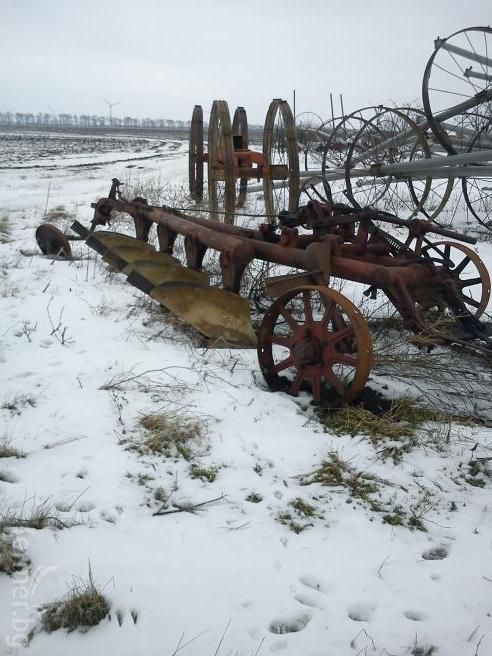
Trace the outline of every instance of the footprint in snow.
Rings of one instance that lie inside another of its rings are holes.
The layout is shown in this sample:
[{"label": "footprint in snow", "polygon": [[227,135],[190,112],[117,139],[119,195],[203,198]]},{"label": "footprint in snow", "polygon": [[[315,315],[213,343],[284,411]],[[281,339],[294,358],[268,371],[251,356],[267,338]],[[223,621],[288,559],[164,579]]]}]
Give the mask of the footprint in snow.
[{"label": "footprint in snow", "polygon": [[272,621],[269,626],[269,632],[279,635],[298,632],[304,629],[313,617],[308,612],[303,614],[296,615],[286,618],[280,618]]},{"label": "footprint in snow", "polygon": [[307,606],[311,608],[315,608],[320,610],[324,610],[324,605],[317,600],[314,595],[310,595],[305,593],[299,593],[294,596],[294,598],[297,602],[303,605]]},{"label": "footprint in snow", "polygon": [[315,591],[323,594],[327,594],[327,588],[325,584],[316,577],[311,575],[304,575],[299,578],[299,582],[303,585]]},{"label": "footprint in snow", "polygon": [[442,546],[438,546],[425,551],[422,554],[422,558],[425,560],[440,560],[444,559],[448,556],[448,552],[446,548]]},{"label": "footprint in snow", "polygon": [[408,619],[412,620],[413,621],[422,621],[426,619],[427,619],[427,615],[425,613],[418,611],[412,610],[408,610],[404,612],[404,616]]},{"label": "footprint in snow", "polygon": [[348,617],[354,621],[363,622],[369,622],[376,607],[375,604],[365,602],[353,603],[347,610]]}]

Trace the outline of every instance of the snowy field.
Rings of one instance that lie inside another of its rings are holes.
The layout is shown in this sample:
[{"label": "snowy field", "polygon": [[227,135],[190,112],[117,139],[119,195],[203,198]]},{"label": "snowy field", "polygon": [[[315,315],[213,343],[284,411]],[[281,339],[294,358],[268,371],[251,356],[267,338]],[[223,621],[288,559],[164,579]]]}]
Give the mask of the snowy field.
[{"label": "snowy field", "polygon": [[[179,187],[187,178],[187,144],[134,137],[92,137],[0,135],[0,442],[18,454],[0,458],[0,522],[16,516],[20,527],[10,530],[22,567],[10,576],[0,572],[0,653],[60,656],[114,653],[123,656],[264,656],[275,652],[283,656],[407,655],[486,656],[492,653],[492,511],[489,461],[492,433],[491,425],[425,422],[413,443],[396,458],[388,457],[390,443],[372,441],[365,434],[340,435],[322,427],[306,393],[297,398],[268,391],[262,379],[254,350],[205,350],[188,331],[161,313],[156,305],[114,273],[81,242],[73,242],[74,261],[54,261],[37,252],[34,234],[44,215],[64,230],[75,218],[87,225],[91,218],[90,203],[107,195],[112,177],[128,182],[148,178]],[[39,623],[39,606],[62,599],[73,583],[88,580],[89,570],[111,605],[110,616],[86,633],[59,630],[49,634],[36,630],[28,645],[25,638]],[[149,418],[166,416],[194,436],[181,448],[157,454],[147,449]],[[410,384],[379,373],[370,384],[390,396],[418,393]],[[323,485],[310,475],[324,463],[339,464],[340,485]],[[471,358],[465,367],[490,385],[490,379]],[[491,242],[478,245],[478,252],[492,265]],[[44,528],[25,527],[28,517],[44,516]]]}]

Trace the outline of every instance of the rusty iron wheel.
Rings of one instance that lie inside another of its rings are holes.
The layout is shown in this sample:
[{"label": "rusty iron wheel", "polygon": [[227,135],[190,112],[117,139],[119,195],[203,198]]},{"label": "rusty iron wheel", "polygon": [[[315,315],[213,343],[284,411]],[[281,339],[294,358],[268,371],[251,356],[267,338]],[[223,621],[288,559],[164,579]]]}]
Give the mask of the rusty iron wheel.
[{"label": "rusty iron wheel", "polygon": [[258,359],[263,376],[270,387],[297,396],[302,387],[308,386],[315,401],[320,402],[325,394],[331,392],[339,400],[350,401],[356,398],[364,388],[370,371],[372,360],[371,339],[366,321],[356,307],[342,294],[323,286],[303,286],[290,291],[276,299],[263,318],[258,337]]},{"label": "rusty iron wheel", "polygon": [[209,208],[211,212],[211,218],[229,224],[234,224],[236,197],[234,165],[233,133],[227,101],[215,100],[212,106],[208,131],[208,180]]},{"label": "rusty iron wheel", "polygon": [[[263,133],[263,153],[267,167],[282,165],[287,167],[287,177],[283,180],[273,180],[268,172],[263,178],[263,190],[265,206],[265,212],[270,223],[275,223],[280,211],[284,210],[293,211],[297,209],[300,190],[299,156],[294,117],[287,101],[274,98],[270,105],[266,116]],[[278,188],[274,185],[277,181],[281,183]]]},{"label": "rusty iron wheel", "polygon": [[63,232],[53,225],[44,223],[39,226],[36,231],[36,240],[39,247],[44,255],[50,255],[67,258],[71,258],[71,248],[66,236],[65,236]]},{"label": "rusty iron wheel", "polygon": [[491,291],[491,280],[487,269],[477,253],[470,248],[459,243],[446,241],[426,245],[422,250],[422,255],[429,257],[437,264],[442,263],[450,272],[457,286],[460,298],[471,313],[477,318],[481,316],[487,307]]},{"label": "rusty iron wheel", "polygon": [[[249,141],[247,115],[244,107],[238,106],[235,111],[232,124],[234,150],[240,149],[245,150],[249,148]],[[248,177],[240,177],[236,187],[237,196],[236,205],[239,208],[243,206],[246,198],[248,181]],[[248,161],[243,161],[239,160],[239,166],[250,168],[252,167],[252,163]]]},{"label": "rusty iron wheel", "polygon": [[195,105],[192,116],[189,141],[189,189],[191,198],[199,203],[203,198],[203,155],[204,151],[203,136],[203,111],[201,105]]}]

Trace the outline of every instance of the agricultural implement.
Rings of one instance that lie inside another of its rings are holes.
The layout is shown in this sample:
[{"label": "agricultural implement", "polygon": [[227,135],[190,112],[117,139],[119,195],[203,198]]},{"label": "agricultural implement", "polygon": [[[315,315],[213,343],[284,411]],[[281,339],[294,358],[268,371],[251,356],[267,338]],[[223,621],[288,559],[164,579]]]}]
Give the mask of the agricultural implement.
[{"label": "agricultural implement", "polygon": [[[236,210],[244,205],[249,180],[262,181],[261,189],[264,197],[265,213],[270,222],[274,222],[279,211],[285,209],[292,211],[297,207],[299,192],[299,161],[294,118],[287,101],[274,98],[268,109],[263,130],[263,146],[261,152],[249,148],[247,115],[244,107],[238,107],[231,122],[227,101],[219,100],[213,101],[208,128],[208,152],[204,153],[203,109],[199,104],[194,107],[190,130],[189,155],[189,189],[191,198],[198,203],[203,202],[204,174],[204,164],[207,164],[208,196],[208,210],[212,218],[233,224]],[[275,187],[275,182],[282,182],[280,190]]]},{"label": "agricultural implement", "polygon": [[[89,230],[76,221],[72,228],[115,269],[124,273],[129,282],[196,329],[214,345],[257,347],[260,368],[269,386],[295,395],[306,388],[318,403],[329,395],[348,402],[358,396],[366,383],[373,362],[369,326],[356,305],[330,286],[333,278],[361,283],[369,300],[382,292],[423,345],[475,339],[490,349],[487,327],[479,321],[490,298],[491,282],[486,267],[471,247],[477,239],[436,223],[459,179],[468,209],[484,227],[492,227],[492,59],[488,56],[491,28],[468,28],[437,41],[423,77],[423,109],[371,107],[298,132],[287,101],[274,99],[266,114],[261,152],[250,148],[250,133],[244,108],[238,106],[231,121],[227,102],[217,99],[212,106],[205,145],[203,109],[196,104],[191,122],[189,154],[189,190],[194,206],[184,213],[174,208],[150,206],[144,198],[123,199],[118,179],[114,179],[109,195],[93,204],[94,216]],[[282,275],[265,276],[263,294],[273,299],[255,332],[251,322],[249,301],[241,296],[244,273],[257,260],[282,266]],[[262,193],[264,223],[251,228],[241,224],[240,215],[248,216],[249,194]],[[135,237],[106,230],[115,212],[129,215],[134,222]],[[218,252],[222,287],[212,287],[203,261],[208,251]],[[44,236],[43,246],[62,249],[61,237],[51,232]],[[178,235],[184,239],[185,266],[176,257]],[[205,165],[209,198],[204,198]],[[300,207],[303,194],[310,200]],[[299,154],[306,170],[300,171]]]},{"label": "agricultural implement", "polygon": [[[150,206],[141,197],[131,201],[121,198],[119,181],[114,178],[109,196],[94,203],[94,216],[89,230],[77,222],[71,227],[109,264],[126,275],[128,281],[196,329],[216,345],[257,347],[260,367],[269,387],[296,395],[303,389],[309,390],[318,403],[330,393],[345,401],[353,400],[362,391],[370,372],[372,360],[369,327],[361,313],[349,299],[329,287],[332,277],[348,280],[366,285],[365,295],[373,297],[381,290],[400,314],[406,327],[418,334],[435,337],[434,328],[444,316],[449,326],[438,335],[441,341],[476,338],[487,341],[487,334],[479,319],[487,305],[491,288],[489,274],[476,253],[465,244],[473,244],[475,239],[420,219],[408,221],[370,208],[358,209],[312,201],[292,212],[281,213],[276,224],[267,222],[253,229],[184,214],[171,208]],[[239,295],[244,271],[255,259],[278,264],[296,271],[265,279],[265,294],[275,300],[266,312],[256,335],[251,324],[249,302]],[[204,256],[209,249],[218,251],[223,289],[211,287],[203,267]],[[113,212],[126,213],[134,220],[135,237],[99,229],[110,224]],[[185,267],[173,255],[178,235],[184,236]],[[382,228],[385,223],[407,232],[402,241]],[[149,237],[155,224],[157,248],[149,244]],[[429,235],[438,235],[441,241],[430,241]]]}]

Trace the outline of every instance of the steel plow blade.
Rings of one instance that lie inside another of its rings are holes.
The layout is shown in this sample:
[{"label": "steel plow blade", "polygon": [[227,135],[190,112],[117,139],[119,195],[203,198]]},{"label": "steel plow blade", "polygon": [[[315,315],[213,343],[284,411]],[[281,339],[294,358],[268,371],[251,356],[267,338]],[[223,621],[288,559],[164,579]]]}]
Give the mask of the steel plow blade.
[{"label": "steel plow blade", "polygon": [[124,234],[107,231],[97,231],[89,234],[86,240],[87,245],[103,256],[109,248],[110,249],[117,246],[137,244],[137,245],[142,245],[148,250],[155,250],[149,244]]},{"label": "steel plow blade", "polygon": [[142,255],[142,259],[132,262],[125,267],[122,272],[128,276],[128,282],[148,294],[155,287],[164,283],[177,281],[193,283],[202,286],[209,286],[209,277],[206,273],[190,269],[182,266],[170,255],[159,253]]},{"label": "steel plow blade", "polygon": [[213,342],[215,346],[231,346],[256,347],[256,336],[250,321],[250,310],[248,301],[238,295],[219,289],[186,282],[169,282],[155,287],[149,295],[185,322],[191,325]]},{"label": "steel plow blade", "polygon": [[149,254],[157,254],[154,248],[144,242],[135,240],[131,243],[124,243],[120,245],[113,246],[104,252],[102,259],[105,262],[119,271],[122,271],[128,264],[145,258]]}]

